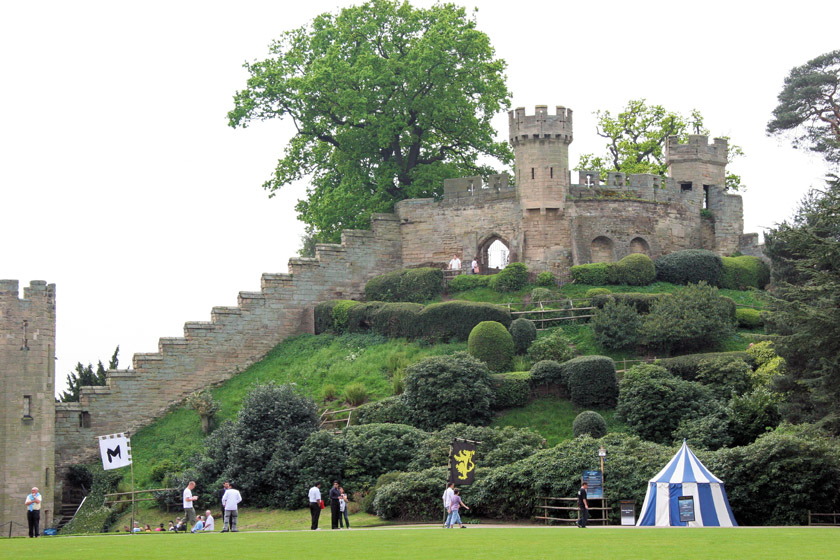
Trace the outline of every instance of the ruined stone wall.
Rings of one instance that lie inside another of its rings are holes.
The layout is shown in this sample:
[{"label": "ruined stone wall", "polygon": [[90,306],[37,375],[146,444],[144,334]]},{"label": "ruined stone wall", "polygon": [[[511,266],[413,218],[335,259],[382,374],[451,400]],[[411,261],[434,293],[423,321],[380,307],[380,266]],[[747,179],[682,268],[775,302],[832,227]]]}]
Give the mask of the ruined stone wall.
[{"label": "ruined stone wall", "polygon": [[399,224],[394,215],[375,215],[372,220],[372,231],[344,231],[341,245],[318,245],[314,259],[290,259],[288,274],[263,274],[260,292],[240,292],[237,307],[213,307],[210,322],[186,322],[182,338],[160,338],[158,353],[134,354],[133,369],[109,372],[106,387],[83,387],[79,404],[59,404],[56,413],[56,463],[60,469],[77,462],[90,460],[97,452],[95,436],[127,431],[133,433],[151,422],[192,392],[223,381],[262,358],[268,351],[288,336],[313,331],[313,308],[317,302],[337,298],[357,298],[362,296],[365,282],[377,274],[401,267]]},{"label": "ruined stone wall", "polygon": [[24,501],[33,486],[38,487],[42,496],[41,529],[52,523],[54,518],[55,458],[54,426],[55,422],[54,382],[55,372],[55,285],[33,280],[25,290],[23,299],[18,298],[18,282],[14,280],[0,280],[0,400],[0,513],[0,523],[14,522],[12,536],[23,536],[27,534],[27,521]]}]

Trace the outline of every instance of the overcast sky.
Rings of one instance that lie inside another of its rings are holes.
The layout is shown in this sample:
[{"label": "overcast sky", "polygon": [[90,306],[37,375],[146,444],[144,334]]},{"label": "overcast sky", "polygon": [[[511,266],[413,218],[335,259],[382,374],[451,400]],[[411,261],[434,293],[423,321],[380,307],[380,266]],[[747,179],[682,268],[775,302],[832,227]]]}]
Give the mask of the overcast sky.
[{"label": "overcast sky", "polygon": [[[0,278],[20,279],[22,286],[37,278],[57,284],[57,372],[59,391],[76,362],[105,362],[119,343],[122,368],[129,365],[133,352],[156,352],[158,337],[183,336],[183,322],[209,319],[212,306],[236,304],[237,292],[259,290],[261,272],[285,272],[303,231],[292,207],[305,191],[303,183],[286,188],[271,200],[261,188],[292,132],[288,123],[272,122],[235,130],[225,124],[235,91],[245,85],[243,62],[266,57],[271,40],[322,13],[352,2],[176,2],[4,2],[0,3],[0,105],[4,111],[0,132]],[[477,21],[507,65],[513,106],[564,105],[576,111],[572,163],[584,152],[602,152],[604,142],[595,135],[594,110],[619,110],[629,99],[642,98],[682,113],[700,109],[713,135],[729,135],[747,154],[731,167],[749,188],[744,195],[746,231],[759,231],[788,217],[809,186],[818,186],[825,171],[822,162],[763,134],[783,81],[790,68],[838,47],[836,27],[840,10],[835,2],[800,1],[782,8],[737,2],[519,2],[472,1],[463,5],[479,7]],[[496,122],[500,137],[507,135],[507,115],[499,115]]]}]

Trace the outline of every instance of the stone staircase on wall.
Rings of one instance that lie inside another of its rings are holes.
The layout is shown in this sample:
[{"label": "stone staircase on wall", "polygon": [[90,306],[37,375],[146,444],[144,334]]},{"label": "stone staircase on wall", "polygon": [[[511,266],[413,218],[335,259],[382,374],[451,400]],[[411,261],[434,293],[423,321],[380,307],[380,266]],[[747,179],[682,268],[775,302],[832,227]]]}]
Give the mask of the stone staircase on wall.
[{"label": "stone staircase on wall", "polygon": [[186,322],[183,337],[160,339],[158,353],[135,353],[131,369],[108,372],[107,384],[102,387],[82,387],[78,403],[56,404],[56,472],[74,463],[90,461],[98,452],[95,436],[121,432],[133,433],[149,424],[194,391],[222,382],[261,359],[272,348],[290,335],[314,331],[314,304],[328,299],[361,297],[366,281],[374,276],[401,266],[401,250],[398,218],[390,213],[372,217],[372,231],[344,231],[341,245],[317,245],[315,259],[290,259],[288,274],[263,274],[260,292],[240,292],[237,307],[214,307],[209,322]]}]

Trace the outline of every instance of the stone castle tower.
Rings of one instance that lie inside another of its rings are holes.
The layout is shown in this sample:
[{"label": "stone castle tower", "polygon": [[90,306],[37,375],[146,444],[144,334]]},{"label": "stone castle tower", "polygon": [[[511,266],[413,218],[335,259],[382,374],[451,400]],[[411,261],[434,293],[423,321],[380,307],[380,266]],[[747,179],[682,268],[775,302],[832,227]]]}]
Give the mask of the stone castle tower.
[{"label": "stone castle tower", "polygon": [[0,494],[0,523],[16,522],[12,535],[23,535],[27,533],[24,501],[33,486],[37,486],[42,496],[41,523],[42,529],[52,523],[54,514],[55,462],[55,410],[54,383],[56,306],[55,301],[55,285],[33,280],[24,291],[24,299],[19,299],[17,280],[0,280],[0,413],[0,484],[4,490]]}]

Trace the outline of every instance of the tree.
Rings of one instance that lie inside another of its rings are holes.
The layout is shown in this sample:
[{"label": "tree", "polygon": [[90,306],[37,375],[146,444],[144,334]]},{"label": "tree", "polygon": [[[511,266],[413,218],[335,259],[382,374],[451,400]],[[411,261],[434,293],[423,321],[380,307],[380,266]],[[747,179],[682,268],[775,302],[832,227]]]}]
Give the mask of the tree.
[{"label": "tree", "polygon": [[[576,170],[596,170],[603,174],[610,172],[622,172],[628,174],[645,173],[664,175],[667,169],[665,158],[665,143],[669,136],[679,136],[681,141],[686,141],[689,133],[709,135],[709,130],[704,127],[702,114],[696,109],[692,111],[689,117],[670,111],[659,105],[648,105],[645,99],[628,101],[626,107],[614,117],[610,111],[596,111],[598,122],[596,129],[598,135],[608,140],[605,155],[582,154]],[[726,187],[733,190],[743,189],[738,175],[729,173],[726,177]],[[736,145],[729,145],[729,162],[743,154],[742,149]]]},{"label": "tree", "polygon": [[90,362],[86,367],[79,361],[75,367],[75,371],[67,375],[67,380],[68,390],[62,392],[60,399],[61,402],[78,402],[80,397],[80,388],[83,386],[104,386],[107,381],[107,371],[118,369],[119,361],[118,357],[119,349],[118,345],[109,362],[107,370],[99,360],[95,373]]},{"label": "tree", "polygon": [[263,186],[273,195],[278,189],[306,175],[312,176],[306,199],[297,204],[298,215],[320,242],[338,242],[342,228],[368,228],[370,213],[391,211],[396,202],[408,198],[441,196],[443,178],[492,173],[493,169],[478,162],[480,156],[491,156],[507,163],[512,158],[508,144],[496,141],[491,118],[510,105],[504,78],[505,61],[495,58],[488,36],[476,29],[475,19],[453,4],[437,4],[429,8],[417,8],[392,0],[371,0],[363,4],[320,15],[309,24],[286,33],[270,46],[270,58],[244,65],[250,74],[246,89],[236,93],[234,109],[227,114],[231,127],[246,127],[251,121],[288,117],[297,129],[273,175]]},{"label": "tree", "polygon": [[822,154],[829,163],[840,164],[840,49],[816,57],[803,65],[793,68],[785,79],[783,88],[778,97],[779,103],[773,112],[773,118],[767,125],[767,135],[778,135],[790,131],[793,136],[793,147],[803,147]]}]

